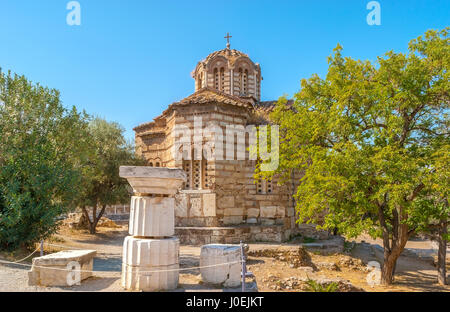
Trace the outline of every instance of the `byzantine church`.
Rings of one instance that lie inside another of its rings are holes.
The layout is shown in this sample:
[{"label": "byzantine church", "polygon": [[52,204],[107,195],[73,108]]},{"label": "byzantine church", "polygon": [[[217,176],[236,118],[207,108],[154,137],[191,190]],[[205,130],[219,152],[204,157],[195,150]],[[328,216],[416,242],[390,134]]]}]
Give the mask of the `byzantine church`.
[{"label": "byzantine church", "polygon": [[[267,124],[269,115],[277,101],[261,101],[261,65],[253,62],[247,54],[231,48],[228,35],[226,48],[212,53],[198,63],[192,73],[195,84],[195,92],[187,97],[169,105],[165,111],[150,122],[134,127],[135,135],[136,152],[146,159],[148,166],[176,168],[184,169],[189,178],[176,197],[175,221],[176,233],[182,243],[195,244],[253,242],[257,241],[282,242],[299,233],[300,226],[296,224],[295,203],[292,196],[300,177],[296,173],[291,182],[278,185],[278,178],[254,180],[256,160],[248,159],[227,159],[211,157],[175,157],[173,150],[176,143],[175,128],[193,129],[195,118],[201,118],[203,127],[212,123],[225,131],[227,125],[243,126]],[[248,137],[244,142],[248,148]],[[247,147],[245,151],[247,157],[249,152]]]}]

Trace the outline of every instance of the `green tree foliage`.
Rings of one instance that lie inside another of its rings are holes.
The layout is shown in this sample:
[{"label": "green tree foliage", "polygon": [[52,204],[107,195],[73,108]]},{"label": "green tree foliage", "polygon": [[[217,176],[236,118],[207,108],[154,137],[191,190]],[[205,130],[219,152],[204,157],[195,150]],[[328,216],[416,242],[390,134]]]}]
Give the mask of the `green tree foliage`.
[{"label": "green tree foliage", "polygon": [[135,155],[133,146],[127,143],[123,136],[124,130],[120,125],[114,122],[108,122],[100,118],[95,118],[89,124],[89,129],[91,152],[90,156],[83,170],[82,192],[80,192],[78,204],[81,208],[89,224],[89,229],[92,234],[95,233],[97,224],[108,205],[125,203],[129,201],[130,195],[127,181],[119,177],[119,167],[125,165],[144,165],[144,161],[139,158]]},{"label": "green tree foliage", "polygon": [[285,98],[281,98],[270,118],[280,125],[280,166],[276,172],[285,178],[290,177],[293,170],[300,170],[304,174],[295,196],[300,221],[318,222],[318,216],[325,214],[323,227],[329,229],[338,228],[340,232],[354,237],[365,231],[376,237],[382,237],[384,248],[384,262],[382,270],[382,283],[387,284],[392,282],[396,262],[411,235],[424,231],[435,221],[449,214],[448,205],[441,204],[448,198],[449,187],[449,153],[448,120],[450,82],[449,75],[450,53],[449,28],[441,31],[429,31],[423,36],[411,41],[408,54],[389,52],[378,58],[377,64],[342,56],[342,48],[338,45],[329,59],[329,68],[325,80],[316,75],[301,82],[301,90],[295,96],[294,104],[289,107]]},{"label": "green tree foliage", "polygon": [[87,152],[87,116],[74,108],[70,110],[65,109],[61,103],[58,91],[33,84],[24,77],[0,72],[0,233],[0,249],[13,249],[30,245],[56,232],[58,216],[74,207],[73,201],[79,191],[82,165]]}]

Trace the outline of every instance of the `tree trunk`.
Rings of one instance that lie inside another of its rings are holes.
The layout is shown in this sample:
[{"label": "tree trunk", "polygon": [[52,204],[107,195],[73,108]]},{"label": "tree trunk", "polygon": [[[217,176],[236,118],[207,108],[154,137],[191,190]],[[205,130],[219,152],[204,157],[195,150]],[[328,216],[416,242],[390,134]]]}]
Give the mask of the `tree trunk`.
[{"label": "tree trunk", "polygon": [[102,205],[102,208],[100,212],[97,217],[97,207],[94,207],[93,212],[93,221],[90,225],[90,232],[91,234],[95,234],[96,232],[96,228],[100,219],[101,219],[106,209],[106,205]]},{"label": "tree trunk", "polygon": [[383,285],[388,285],[392,284],[394,277],[394,272],[396,264],[398,257],[387,251],[385,251],[384,254],[384,260],[381,272],[381,278],[380,283]]},{"label": "tree trunk", "polygon": [[446,277],[446,255],[447,243],[445,237],[447,233],[447,229],[448,223],[446,219],[442,219],[440,223],[438,239],[439,248],[438,251],[438,283],[441,285],[445,285],[447,284]]},{"label": "tree trunk", "polygon": [[409,230],[408,226],[405,222],[408,218],[404,208],[400,205],[397,205],[392,211],[392,215],[391,222],[392,228],[390,229],[386,222],[386,219],[384,214],[387,207],[387,197],[385,193],[384,203],[378,206],[378,214],[383,233],[382,238],[383,236],[384,259],[381,274],[381,278],[380,283],[384,285],[389,285],[393,283],[397,260],[403,251],[410,236],[414,234],[414,230]]},{"label": "tree trunk", "polygon": [[89,228],[90,234],[95,234],[96,232],[96,228],[97,222],[98,222],[96,218],[97,218],[97,205],[94,205],[93,209],[93,213],[92,224],[90,221],[90,226]]},{"label": "tree trunk", "polygon": [[392,281],[395,281],[395,277],[397,264],[397,260],[394,265],[392,276]]},{"label": "tree trunk", "polygon": [[[87,208],[84,205],[82,208],[82,211],[88,223],[88,228],[90,233],[93,234],[92,232],[92,228],[93,222],[91,222]],[[94,234],[95,232],[95,227],[94,229]]]},{"label": "tree trunk", "polygon": [[398,223],[398,226],[395,232],[400,234],[395,234],[391,241],[387,239],[384,244],[384,260],[382,269],[381,274],[381,279],[380,283],[384,285],[388,285],[392,284],[394,280],[394,276],[397,266],[397,261],[404,249],[409,238],[413,231],[408,232],[408,227],[404,224]]},{"label": "tree trunk", "polygon": [[89,230],[90,234],[96,234],[96,224],[94,223],[90,223]]}]

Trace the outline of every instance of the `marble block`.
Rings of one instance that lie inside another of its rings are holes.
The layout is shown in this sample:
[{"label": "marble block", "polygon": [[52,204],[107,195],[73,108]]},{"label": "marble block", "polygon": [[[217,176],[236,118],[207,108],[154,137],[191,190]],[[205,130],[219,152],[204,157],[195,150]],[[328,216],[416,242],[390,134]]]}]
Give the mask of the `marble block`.
[{"label": "marble block", "polygon": [[163,239],[156,239],[138,238],[130,236],[127,236],[124,241],[123,250],[123,259],[122,263],[134,266],[165,266],[177,264],[179,263],[179,239],[174,237]]},{"label": "marble block", "polygon": [[172,290],[178,288],[179,276],[179,265],[177,264],[156,267],[152,266],[135,266],[124,264],[122,264],[122,272],[121,281],[122,287],[129,290],[152,291],[159,291]]},{"label": "marble block", "polygon": [[88,277],[92,276],[92,272],[85,272],[93,270],[93,259],[96,254],[96,250],[67,250],[39,257],[33,258],[31,270],[28,273],[28,285],[33,286],[72,286],[78,284],[73,282],[75,281],[80,282]]},{"label": "marble block", "polygon": [[167,197],[147,197],[133,196],[131,199],[129,227],[129,234],[134,236],[159,237],[174,236],[175,214],[174,208],[175,206],[175,199]]},{"label": "marble block", "polygon": [[[241,260],[241,251],[239,245],[217,244],[210,244],[208,245],[203,245],[201,249],[200,262],[200,267],[209,266],[214,266],[212,267],[200,268],[201,276],[204,283],[218,285],[225,287],[236,287],[241,285],[241,263],[237,262]],[[236,263],[224,265],[220,265],[218,264],[229,263],[232,262],[236,262]]]}]

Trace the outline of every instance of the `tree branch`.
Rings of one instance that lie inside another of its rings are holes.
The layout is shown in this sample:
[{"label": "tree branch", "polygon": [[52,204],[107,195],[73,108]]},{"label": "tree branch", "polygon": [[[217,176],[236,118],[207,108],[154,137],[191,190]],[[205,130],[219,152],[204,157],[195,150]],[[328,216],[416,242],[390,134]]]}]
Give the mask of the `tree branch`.
[{"label": "tree branch", "polygon": [[420,183],[419,185],[415,187],[415,188],[412,192],[406,199],[407,201],[411,201],[414,200],[421,191],[425,186],[423,183]]}]

